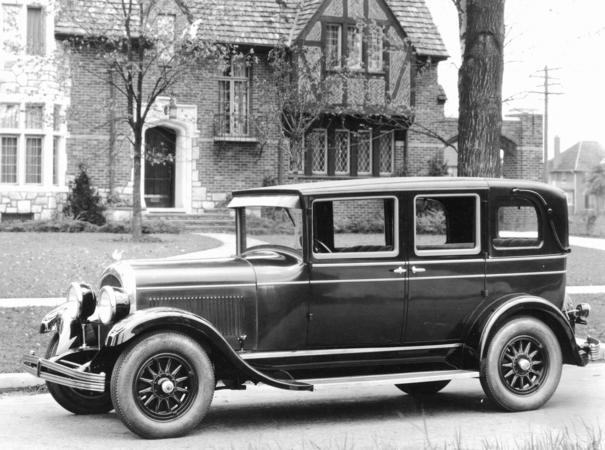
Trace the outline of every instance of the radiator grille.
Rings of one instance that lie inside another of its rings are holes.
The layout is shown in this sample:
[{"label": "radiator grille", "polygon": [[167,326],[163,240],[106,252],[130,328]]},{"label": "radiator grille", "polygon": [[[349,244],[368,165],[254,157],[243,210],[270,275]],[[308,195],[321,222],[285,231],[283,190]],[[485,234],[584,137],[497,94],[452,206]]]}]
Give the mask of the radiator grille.
[{"label": "radiator grille", "polygon": [[198,296],[153,296],[149,298],[149,307],[169,306],[189,311],[202,317],[208,320],[226,337],[238,337],[245,334],[243,328],[244,300],[243,296],[220,295]]}]

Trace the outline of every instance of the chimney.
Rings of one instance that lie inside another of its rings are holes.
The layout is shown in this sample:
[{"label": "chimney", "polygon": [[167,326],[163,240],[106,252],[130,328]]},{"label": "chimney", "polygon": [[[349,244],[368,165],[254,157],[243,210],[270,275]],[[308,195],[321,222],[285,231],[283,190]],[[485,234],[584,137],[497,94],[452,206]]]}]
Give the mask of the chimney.
[{"label": "chimney", "polygon": [[554,139],[554,147],[555,153],[554,160],[557,161],[560,155],[560,138],[557,134]]}]

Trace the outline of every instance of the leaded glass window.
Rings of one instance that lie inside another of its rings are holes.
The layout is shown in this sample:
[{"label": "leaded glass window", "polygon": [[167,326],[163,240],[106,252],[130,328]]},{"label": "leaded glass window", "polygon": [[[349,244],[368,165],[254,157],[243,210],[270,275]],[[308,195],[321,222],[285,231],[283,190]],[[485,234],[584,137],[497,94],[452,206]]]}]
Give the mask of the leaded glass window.
[{"label": "leaded glass window", "polygon": [[13,136],[2,136],[0,140],[0,183],[17,183],[17,160],[18,138]]},{"label": "leaded glass window", "polygon": [[34,104],[26,104],[25,109],[26,114],[25,121],[26,122],[25,127],[28,129],[42,129],[44,124],[44,105]]},{"label": "leaded glass window", "polygon": [[358,132],[357,166],[357,170],[358,174],[363,175],[368,175],[372,173],[372,135],[371,130],[363,130]]},{"label": "leaded glass window", "polygon": [[60,138],[56,136],[53,139],[53,185],[59,185],[59,152]]},{"label": "leaded glass window", "polygon": [[26,137],[26,176],[25,183],[40,184],[42,181],[42,137]]},{"label": "leaded glass window", "polygon": [[350,134],[348,130],[335,130],[335,173],[340,175],[349,174],[350,170]]},{"label": "leaded glass window", "polygon": [[19,128],[19,104],[12,104],[4,103],[0,105],[0,128]]},{"label": "leaded glass window", "polygon": [[379,158],[379,162],[380,174],[392,174],[393,170],[393,131],[387,132],[382,132],[378,138]]},{"label": "leaded glass window", "polygon": [[317,174],[327,174],[327,129],[315,129],[306,134],[305,140],[305,149],[307,153],[311,155],[311,165],[312,173]]},{"label": "leaded glass window", "polygon": [[326,27],[326,64],[328,68],[340,68],[342,55],[341,51],[342,49],[342,26],[339,24],[328,24]]},{"label": "leaded glass window", "polygon": [[382,30],[378,28],[371,31],[368,41],[368,70],[371,72],[379,72],[383,70],[383,37]]},{"label": "leaded glass window", "polygon": [[351,27],[351,26],[347,28],[347,49],[348,51],[347,66],[352,69],[360,69],[362,62],[362,35],[360,31],[357,27]]},{"label": "leaded glass window", "polygon": [[218,129],[220,134],[239,135],[248,135],[248,128],[249,76],[248,68],[245,60],[241,58],[232,60],[224,72],[223,78],[219,80],[219,104]]}]

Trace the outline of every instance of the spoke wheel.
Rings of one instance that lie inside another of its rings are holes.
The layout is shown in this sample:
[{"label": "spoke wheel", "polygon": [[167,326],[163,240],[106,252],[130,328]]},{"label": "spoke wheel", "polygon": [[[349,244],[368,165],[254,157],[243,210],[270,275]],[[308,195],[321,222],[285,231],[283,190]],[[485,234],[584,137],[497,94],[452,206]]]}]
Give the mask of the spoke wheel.
[{"label": "spoke wheel", "polygon": [[536,391],[544,381],[547,375],[548,361],[548,353],[544,351],[544,346],[535,339],[529,336],[523,336],[512,339],[503,349],[500,358],[500,376],[505,386],[515,394],[526,395]]},{"label": "spoke wheel", "polygon": [[144,438],[168,438],[180,436],[188,433],[200,423],[208,410],[214,393],[215,380],[212,364],[203,348],[192,338],[183,334],[174,332],[159,332],[134,340],[116,361],[111,380],[111,394],[117,415],[130,430]]},{"label": "spoke wheel", "polygon": [[552,330],[543,322],[531,317],[518,317],[507,322],[495,333],[488,346],[486,356],[481,362],[481,384],[488,397],[501,408],[512,411],[537,409],[547,402],[556,390],[560,379],[562,367],[562,357],[560,345]]},{"label": "spoke wheel", "polygon": [[198,381],[196,373],[188,362],[178,355],[171,353],[166,353],[152,356],[142,365],[134,379],[137,405],[146,415],[157,420],[170,420],[184,413],[191,405],[197,392]]}]

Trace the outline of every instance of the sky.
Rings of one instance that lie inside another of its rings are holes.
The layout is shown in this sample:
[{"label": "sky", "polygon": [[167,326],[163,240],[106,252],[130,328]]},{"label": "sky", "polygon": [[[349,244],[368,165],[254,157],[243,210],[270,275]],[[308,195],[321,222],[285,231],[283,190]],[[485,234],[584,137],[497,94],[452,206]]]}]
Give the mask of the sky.
[{"label": "sky", "polygon": [[[506,0],[505,23],[506,30],[504,64],[503,99],[510,99],[503,104],[503,114],[525,111],[544,113],[544,96],[529,91],[544,91],[543,77],[545,65],[552,68],[549,75],[553,78],[550,91],[564,93],[549,96],[549,160],[554,154],[554,135],[560,135],[562,152],[581,140],[596,140],[605,145],[605,0]],[[458,108],[457,85],[457,71],[460,64],[460,49],[458,35],[458,19],[452,0],[426,0],[434,20],[441,34],[450,55],[449,59],[440,64],[439,79],[447,94],[446,115],[456,117]]]}]

